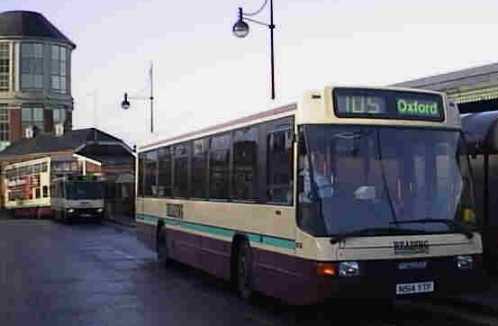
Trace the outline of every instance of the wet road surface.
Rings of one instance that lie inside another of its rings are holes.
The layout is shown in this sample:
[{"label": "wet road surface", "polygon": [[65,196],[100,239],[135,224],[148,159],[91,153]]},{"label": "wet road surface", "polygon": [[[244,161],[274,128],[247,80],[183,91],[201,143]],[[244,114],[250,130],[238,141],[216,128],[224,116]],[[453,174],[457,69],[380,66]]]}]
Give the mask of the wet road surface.
[{"label": "wet road surface", "polygon": [[382,309],[369,303],[356,304],[352,314],[342,306],[329,304],[310,307],[293,307],[284,305],[266,297],[258,296],[252,304],[241,301],[226,282],[221,281],[176,262],[165,270],[156,264],[154,253],[147,249],[136,239],[132,229],[106,224],[77,224],[69,225],[37,220],[0,220],[0,325],[99,325],[274,325],[331,325],[343,320],[350,325],[475,325],[445,313],[439,313],[404,303],[396,304],[393,310]]}]

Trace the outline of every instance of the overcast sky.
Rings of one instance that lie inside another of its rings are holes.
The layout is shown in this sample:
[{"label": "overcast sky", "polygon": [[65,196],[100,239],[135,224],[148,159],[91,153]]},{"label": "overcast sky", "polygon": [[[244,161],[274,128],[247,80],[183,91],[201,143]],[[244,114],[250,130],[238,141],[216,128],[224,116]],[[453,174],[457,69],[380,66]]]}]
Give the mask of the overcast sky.
[{"label": "overcast sky", "polygon": [[[122,138],[132,145],[150,137],[149,103],[143,100],[131,101],[132,107],[126,112],[120,106],[124,91],[136,96],[148,96],[148,70],[150,62],[154,63],[155,121],[155,137],[171,136],[297,100],[304,90],[320,88],[327,84],[378,86],[498,61],[498,45],[496,41],[498,0],[274,0],[277,101],[270,101],[269,32],[263,26],[251,25],[251,31],[247,39],[237,39],[230,33],[240,5],[249,12],[257,9],[265,0],[216,0],[212,1],[174,0],[87,0],[0,0],[0,10],[29,10],[41,12],[77,45],[72,58],[72,91],[75,101],[74,128],[94,126]],[[269,7],[255,18],[269,21]]]}]

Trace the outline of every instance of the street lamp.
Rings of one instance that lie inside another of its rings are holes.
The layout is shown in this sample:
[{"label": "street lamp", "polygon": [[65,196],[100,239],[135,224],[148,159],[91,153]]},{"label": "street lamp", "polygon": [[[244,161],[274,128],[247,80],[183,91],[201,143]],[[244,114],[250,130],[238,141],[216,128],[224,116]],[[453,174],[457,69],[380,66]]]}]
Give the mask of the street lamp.
[{"label": "street lamp", "polygon": [[128,95],[126,91],[124,94],[124,98],[122,102],[121,103],[121,108],[125,110],[128,110],[131,106],[131,105],[128,99],[137,100],[149,100],[150,102],[150,130],[152,134],[154,131],[153,105],[153,99],[154,101],[153,92],[153,67],[152,63],[151,63],[149,71],[150,91],[150,95],[149,97],[139,96],[128,97]]},{"label": "street lamp", "polygon": [[125,110],[128,110],[130,106],[130,102],[128,100],[128,96],[126,92],[124,94],[124,99],[121,103],[121,107]]},{"label": "street lamp", "polygon": [[265,0],[262,6],[256,11],[252,13],[244,13],[242,8],[239,6],[239,17],[237,21],[233,26],[232,31],[235,36],[239,38],[245,38],[249,33],[249,26],[244,20],[261,25],[268,27],[270,31],[270,45],[271,75],[271,98],[275,100],[275,94],[274,61],[274,32],[275,26],[273,20],[273,0],[269,0],[270,4],[270,23],[268,24],[248,17],[254,16],[258,14],[267,6],[268,0]]}]

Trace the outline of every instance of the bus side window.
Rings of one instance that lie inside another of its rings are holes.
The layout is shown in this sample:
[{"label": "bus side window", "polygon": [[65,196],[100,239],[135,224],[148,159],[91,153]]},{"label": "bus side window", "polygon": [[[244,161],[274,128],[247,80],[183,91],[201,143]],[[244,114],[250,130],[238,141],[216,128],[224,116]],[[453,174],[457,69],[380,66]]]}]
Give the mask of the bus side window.
[{"label": "bus side window", "polygon": [[158,150],[153,150],[146,153],[145,157],[144,168],[144,195],[149,197],[153,197],[157,196],[157,179],[158,157]]},{"label": "bus side window", "polygon": [[42,194],[43,192],[43,198],[47,198],[48,196],[48,188],[47,186],[43,186],[42,190],[43,188]]},{"label": "bus side window", "polygon": [[254,127],[248,127],[250,128],[239,129],[234,132],[233,143],[233,174],[232,199],[237,200],[255,200],[257,193],[256,189],[257,173],[257,145],[258,129]]},{"label": "bus side window", "polygon": [[[164,147],[159,149],[158,156],[158,196],[163,197],[171,197],[172,195],[172,147]],[[140,166],[140,170],[139,180],[142,180],[143,166]],[[141,189],[143,189],[142,181],[140,181],[139,186],[140,195],[142,195]]]},{"label": "bus side window", "polygon": [[229,198],[229,191],[230,183],[229,185],[230,169],[230,157],[232,138],[232,133],[224,133],[226,134],[216,135],[210,138],[209,153],[209,195],[210,199],[221,199],[225,200]]},{"label": "bus side window", "polygon": [[36,188],[35,189],[35,197],[36,199],[40,198],[40,188],[38,187]]},{"label": "bus side window", "polygon": [[141,152],[138,156],[138,178],[137,182],[138,184],[137,195],[140,196],[144,196],[145,182],[145,174],[144,174],[146,158],[146,154]]},{"label": "bus side window", "polygon": [[189,164],[191,144],[189,141],[184,143],[180,144],[173,147],[173,196],[179,198],[190,198],[189,190]]},{"label": "bus side window", "polygon": [[290,129],[285,129],[269,133],[267,137],[267,148],[268,152],[267,159],[267,168],[268,172],[267,179],[267,186],[268,198],[270,202],[280,203],[290,205],[292,204],[292,187],[293,181],[292,166],[293,162],[292,139],[292,133]]}]

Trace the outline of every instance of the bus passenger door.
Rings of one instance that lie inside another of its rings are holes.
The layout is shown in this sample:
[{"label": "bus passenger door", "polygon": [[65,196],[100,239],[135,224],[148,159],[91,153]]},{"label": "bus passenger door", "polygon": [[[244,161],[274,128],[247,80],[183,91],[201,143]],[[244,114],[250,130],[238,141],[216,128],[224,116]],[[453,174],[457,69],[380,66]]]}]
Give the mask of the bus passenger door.
[{"label": "bus passenger door", "polygon": [[257,277],[256,286],[264,284],[274,284],[271,288],[265,291],[268,295],[284,296],[295,281],[291,275],[296,275],[297,265],[295,258],[295,220],[294,187],[293,120],[290,116],[264,124],[264,132],[260,133],[259,145],[258,173],[258,181],[261,191],[260,197],[262,204],[255,207],[253,218],[257,226],[261,231],[261,250],[257,250],[254,265]]}]

